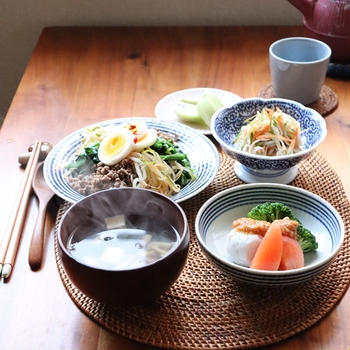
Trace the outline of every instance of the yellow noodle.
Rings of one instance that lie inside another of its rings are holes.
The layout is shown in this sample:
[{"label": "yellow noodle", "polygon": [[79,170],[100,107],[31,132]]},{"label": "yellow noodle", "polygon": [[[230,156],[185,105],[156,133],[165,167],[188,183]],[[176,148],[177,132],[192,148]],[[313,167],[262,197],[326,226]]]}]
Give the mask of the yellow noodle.
[{"label": "yellow noodle", "polygon": [[180,186],[174,182],[181,176],[183,169],[181,165],[174,161],[170,167],[164,160],[162,160],[158,153],[150,149],[147,149],[142,152],[133,152],[129,158],[134,161],[135,169],[139,177],[137,181],[134,181],[133,185],[137,187],[147,188],[155,190],[166,195],[170,195],[180,191]]}]

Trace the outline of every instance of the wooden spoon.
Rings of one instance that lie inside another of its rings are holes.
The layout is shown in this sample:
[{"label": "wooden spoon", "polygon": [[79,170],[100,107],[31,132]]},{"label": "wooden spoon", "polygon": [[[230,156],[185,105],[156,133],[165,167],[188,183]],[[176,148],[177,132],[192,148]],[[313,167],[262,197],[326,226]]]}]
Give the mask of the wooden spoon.
[{"label": "wooden spoon", "polygon": [[47,205],[54,195],[54,193],[48,186],[45,181],[43,174],[43,166],[44,162],[41,162],[38,166],[33,181],[33,190],[37,197],[39,202],[38,215],[34,229],[31,241],[29,252],[29,259],[28,257],[29,264],[32,270],[36,271],[41,267],[43,252],[44,234],[46,214]]}]

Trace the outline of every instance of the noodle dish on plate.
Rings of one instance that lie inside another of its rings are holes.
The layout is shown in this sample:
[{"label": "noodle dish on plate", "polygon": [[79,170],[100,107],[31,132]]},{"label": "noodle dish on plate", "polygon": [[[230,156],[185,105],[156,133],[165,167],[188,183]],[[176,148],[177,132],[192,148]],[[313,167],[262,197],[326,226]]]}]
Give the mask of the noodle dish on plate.
[{"label": "noodle dish on plate", "polygon": [[73,203],[90,194],[110,188],[128,187],[149,189],[163,194],[178,202],[188,199],[203,190],[214,178],[219,166],[219,157],[216,148],[210,140],[198,132],[184,125],[178,123],[159,120],[152,118],[120,118],[90,125],[74,132],[63,139],[51,151],[44,164],[44,174],[46,182],[57,195],[64,199]]}]

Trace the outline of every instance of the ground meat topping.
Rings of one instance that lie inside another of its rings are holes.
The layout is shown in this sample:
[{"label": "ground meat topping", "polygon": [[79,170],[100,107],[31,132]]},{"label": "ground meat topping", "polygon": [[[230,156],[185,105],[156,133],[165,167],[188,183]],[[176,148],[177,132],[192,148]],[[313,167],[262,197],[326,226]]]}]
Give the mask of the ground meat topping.
[{"label": "ground meat topping", "polygon": [[168,141],[170,140],[171,141],[174,143],[174,142],[178,141],[179,137],[178,138],[178,134],[171,135],[171,134],[164,132],[158,130],[157,133],[158,137],[162,138]]},{"label": "ground meat topping", "polygon": [[100,162],[93,167],[91,173],[86,175],[80,174],[77,177],[72,174],[68,176],[68,180],[73,189],[82,194],[87,195],[104,189],[124,187],[132,187],[133,180],[137,177],[133,162],[132,160],[126,158],[115,165],[111,166],[106,165]]}]

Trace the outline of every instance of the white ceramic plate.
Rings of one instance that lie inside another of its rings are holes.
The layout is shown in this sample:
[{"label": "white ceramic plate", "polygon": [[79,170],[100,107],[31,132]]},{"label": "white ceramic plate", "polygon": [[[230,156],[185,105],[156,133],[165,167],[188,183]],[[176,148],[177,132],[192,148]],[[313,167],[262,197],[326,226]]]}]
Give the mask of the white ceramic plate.
[{"label": "white ceramic plate", "polygon": [[211,133],[210,128],[204,124],[189,123],[181,121],[173,110],[177,102],[179,102],[181,98],[194,99],[198,99],[203,96],[204,93],[208,93],[216,95],[221,101],[226,108],[243,99],[241,97],[231,92],[224,90],[213,88],[192,88],[190,89],[180,90],[169,94],[162,98],[157,104],[155,108],[155,116],[160,119],[165,120],[178,122],[189,126],[206,135],[210,135]]},{"label": "white ceramic plate", "polygon": [[[219,166],[219,156],[216,148],[212,142],[206,137],[200,133],[184,125],[178,123],[160,120],[153,118],[124,118],[106,121],[88,126],[90,127],[116,125],[127,122],[134,121],[143,121],[147,123],[148,127],[156,129],[173,135],[177,133],[178,137],[177,143],[182,152],[187,154],[196,176],[196,180],[192,181],[180,190],[180,192],[170,198],[179,203],[197,194],[209,185],[217,173]],[[75,191],[69,184],[65,175],[67,171],[65,167],[68,163],[74,159],[76,150],[82,139],[82,132],[85,128],[76,131],[62,139],[52,150],[47,157],[44,164],[44,176],[47,183],[52,190],[60,197],[72,203],[76,202],[85,196]]]}]

